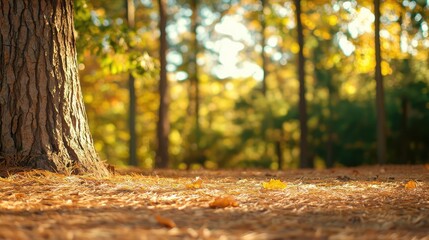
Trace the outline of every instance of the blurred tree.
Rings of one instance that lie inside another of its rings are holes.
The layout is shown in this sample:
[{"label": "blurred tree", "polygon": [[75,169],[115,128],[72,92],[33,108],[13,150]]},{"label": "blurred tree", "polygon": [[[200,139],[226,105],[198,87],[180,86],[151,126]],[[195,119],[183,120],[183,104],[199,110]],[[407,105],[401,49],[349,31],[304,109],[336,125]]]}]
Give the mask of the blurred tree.
[{"label": "blurred tree", "polygon": [[157,137],[158,143],[155,167],[160,168],[164,168],[168,167],[169,161],[169,136],[170,126],[168,114],[169,102],[169,95],[167,73],[167,63],[166,56],[168,47],[166,34],[167,16],[166,11],[167,5],[165,0],[158,0],[159,14],[159,24],[160,36],[159,43],[160,41],[159,52],[160,66],[159,87],[159,91],[160,99],[158,119],[157,132]]},{"label": "blurred tree", "polygon": [[[301,17],[304,47],[300,47],[297,41],[297,24],[293,1],[265,0],[265,11],[261,11],[262,0],[246,0],[198,1],[196,11],[192,9],[192,0],[169,0],[168,5],[169,21],[165,24],[169,49],[166,57],[171,101],[169,116],[171,124],[169,166],[182,168],[186,166],[225,167],[262,167],[276,169],[283,164],[285,168],[299,167],[300,147],[299,111],[300,87],[296,72],[300,48],[305,58],[305,98],[310,116],[307,120],[308,159],[316,166],[373,164],[377,158],[376,140],[375,93],[374,68],[375,64],[373,0],[357,1],[334,1],[328,0],[300,1],[302,6]],[[126,163],[128,158],[127,143],[130,137],[127,128],[128,90],[128,72],[133,68],[136,88],[136,130],[138,137],[137,151],[140,166],[153,167],[157,145],[157,123],[159,112],[159,85],[157,73],[148,74],[146,51],[151,55],[158,55],[160,44],[152,38],[159,33],[159,12],[153,1],[135,1],[136,9],[135,31],[129,30],[125,18],[123,1],[91,0],[86,11],[78,11],[79,48],[86,46],[81,57],[82,86],[96,145],[103,157],[114,163]],[[401,119],[408,135],[408,162],[421,162],[427,152],[426,128],[423,123],[428,113],[425,101],[428,71],[427,6],[416,0],[404,1],[383,1],[380,19],[380,45],[382,53],[381,72],[385,80],[386,112],[389,120],[387,142],[387,155],[390,163],[394,161],[401,146]],[[193,66],[198,66],[199,126],[195,122],[195,98],[193,82]],[[403,28],[397,23],[401,4],[404,9]],[[401,96],[407,99],[406,111],[401,110]],[[261,90],[263,77],[266,82],[265,97]],[[192,19],[198,11],[196,29]],[[200,132],[197,149],[196,132]],[[262,50],[266,56],[265,67],[263,61]],[[137,93],[144,88],[144,94]]]},{"label": "blurred tree", "polygon": [[[335,65],[327,63],[326,59],[335,58],[329,53],[333,44],[331,39],[327,40],[320,39],[317,47],[313,51],[313,57],[314,71],[316,86],[327,90],[327,94],[326,98],[327,104],[326,110],[319,113],[319,117],[320,119],[326,127],[321,129],[320,126],[316,129],[323,131],[322,135],[327,136],[325,141],[326,145],[325,154],[325,161],[326,167],[331,168],[334,166],[334,139],[335,133],[333,123],[336,114],[334,109],[335,105],[338,101],[338,91],[340,83],[334,78],[340,72]],[[312,103],[316,104],[325,105],[322,103]],[[309,134],[314,137],[314,132]],[[313,112],[315,114],[314,109]]]},{"label": "blurred tree", "polygon": [[[0,14],[0,72],[1,79],[0,83],[1,103],[0,112],[1,116],[0,125],[1,138],[0,145],[0,164],[7,167],[19,166],[65,173],[88,173],[100,176],[107,176],[108,172],[95,150],[89,129],[77,70],[76,51],[73,16],[73,2],[64,0],[59,2],[43,0],[36,4],[21,4],[15,1],[2,1],[1,10],[4,14]],[[39,16],[51,16],[44,18]]]},{"label": "blurred tree", "polygon": [[377,156],[379,164],[386,164],[386,122],[385,103],[384,90],[382,70],[382,65],[380,35],[380,0],[374,0],[374,10],[375,20],[374,24],[375,30],[374,28],[375,33],[374,37],[375,45],[375,71],[376,93],[376,102],[377,124]]},{"label": "blurred tree", "polygon": [[260,0],[261,4],[260,20],[261,26],[261,47],[262,71],[263,72],[262,79],[262,92],[264,96],[266,96],[267,86],[266,80],[267,76],[267,59],[265,47],[266,45],[266,32],[265,34],[266,28],[266,16],[265,16],[267,5],[269,5],[268,0]]},{"label": "blurred tree", "polygon": [[[135,128],[137,141],[136,148],[140,166],[149,167],[153,164],[154,155],[151,146],[155,146],[155,134],[151,135],[156,130],[156,114],[154,114],[158,108],[157,100],[156,63],[148,54],[155,55],[157,49],[156,42],[152,41],[153,36],[148,27],[155,22],[148,17],[154,12],[150,5],[144,5],[140,2],[135,2],[136,14],[135,28],[131,29],[127,23],[125,1],[112,2],[103,0],[93,0],[89,2],[82,0],[75,0],[76,14],[77,45],[79,53],[81,81],[91,130],[93,134],[95,146],[101,157],[114,164],[128,164],[130,157],[129,145],[130,141],[129,120],[130,101],[129,96],[129,73],[132,72],[134,78],[135,88],[136,121]],[[138,94],[145,83],[145,94]],[[144,110],[146,114],[141,114]]]},{"label": "blurred tree", "polygon": [[[129,132],[130,136],[129,145],[129,165],[134,166],[138,166],[137,155],[137,150],[136,127],[136,98],[135,83],[135,79],[132,72],[130,72],[128,77],[129,99]],[[134,31],[135,25],[135,5],[134,0],[126,0],[126,17],[129,29]]]},{"label": "blurred tree", "polygon": [[304,44],[304,40],[303,27],[301,17],[301,0],[294,0],[295,7],[296,21],[296,28],[298,39],[297,37],[299,47],[298,56],[298,68],[299,90],[299,111],[300,133],[300,168],[312,168],[313,164],[311,160],[308,156],[308,148],[307,135],[308,131],[307,122],[307,107],[306,98],[305,75],[305,67]]},{"label": "blurred tree", "polygon": [[[425,70],[421,67],[421,63],[425,58],[429,60],[428,55],[421,54],[424,51],[414,52],[412,42],[418,40],[423,40],[423,44],[418,44],[424,47],[424,40],[428,35],[428,29],[429,3],[422,1],[411,1],[409,2],[401,2],[397,3],[398,9],[398,22],[400,29],[398,36],[400,47],[404,56],[396,59],[393,63],[397,65],[397,70],[396,74],[401,81],[394,92],[399,97],[401,102],[400,107],[400,124],[399,128],[400,134],[397,136],[401,139],[396,143],[399,145],[396,149],[400,150],[399,154],[401,163],[416,163],[419,157],[415,156],[416,149],[414,145],[427,145],[427,141],[421,141],[415,138],[417,134],[410,131],[409,129],[415,127],[410,124],[415,121],[413,112],[420,112],[421,116],[426,116],[423,105],[419,108],[415,108],[416,104],[417,100],[416,96],[420,95],[423,99],[425,94],[422,92],[418,93],[416,86],[423,86],[428,84],[428,79],[425,75]],[[420,134],[426,130],[421,129]]]},{"label": "blurred tree", "polygon": [[[260,31],[261,39],[260,43],[261,47],[261,58],[262,62],[261,66],[262,70],[262,81],[261,79],[262,87],[262,93],[264,97],[264,101],[267,101],[267,76],[269,75],[268,68],[269,63],[269,59],[267,55],[267,35],[266,31],[267,25],[267,18],[269,18],[268,13],[271,13],[269,0],[260,0],[260,5],[261,10],[259,13],[259,19],[261,27]],[[266,129],[263,133],[263,139],[265,143],[265,155],[268,155],[269,147],[273,144],[272,141],[274,141],[275,153],[277,160],[278,170],[281,170],[283,167],[283,152],[281,142],[281,135],[283,135],[281,126],[274,130],[280,134],[273,139],[269,139],[268,131],[272,129],[274,125],[274,119],[271,112],[266,116],[272,116],[269,118],[267,118],[266,126],[260,126]],[[270,110],[275,106],[269,106],[268,109]]]},{"label": "blurred tree", "polygon": [[[189,159],[193,161],[201,162],[200,149],[201,128],[200,123],[200,85],[199,72],[198,61],[199,47],[197,31],[199,24],[199,0],[191,0],[190,7],[192,12],[191,19],[191,49],[189,69],[190,79],[190,88],[189,95],[190,99],[189,104],[189,110],[190,116],[194,117],[195,136],[189,139],[192,141],[191,146],[192,155],[198,159]],[[191,166],[188,164],[188,168]]]}]

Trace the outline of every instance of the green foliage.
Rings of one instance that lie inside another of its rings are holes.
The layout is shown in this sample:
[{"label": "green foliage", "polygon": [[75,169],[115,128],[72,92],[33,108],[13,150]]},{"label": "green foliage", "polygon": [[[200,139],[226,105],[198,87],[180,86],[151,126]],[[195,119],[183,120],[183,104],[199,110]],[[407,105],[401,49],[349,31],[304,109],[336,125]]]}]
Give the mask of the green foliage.
[{"label": "green foliage", "polygon": [[[298,50],[295,31],[294,12],[291,2],[272,0],[265,11],[267,46],[261,46],[260,0],[234,1],[198,1],[199,7],[198,50],[192,45],[193,38],[190,27],[192,13],[188,1],[171,0],[168,5],[168,24],[167,29],[169,45],[168,62],[171,104],[169,113],[171,122],[170,143],[171,166],[182,168],[196,166],[211,168],[226,167],[278,168],[280,163],[285,169],[299,166],[298,84],[296,74],[296,54]],[[376,163],[376,128],[373,38],[371,20],[371,1],[320,1],[303,1],[303,17],[305,46],[309,134],[309,154],[317,167],[327,166],[329,157],[337,165],[351,166]],[[128,93],[127,81],[129,71],[136,77],[137,105],[138,158],[142,167],[152,167],[156,146],[156,126],[158,106],[158,61],[151,56],[158,56],[158,15],[155,2],[136,1],[136,28],[129,29],[124,18],[124,2],[75,0],[75,21],[82,82],[89,120],[97,149],[103,157],[113,164],[127,163],[129,135],[127,131]],[[383,75],[385,80],[388,127],[388,147],[389,163],[422,163],[428,161],[429,111],[429,77],[427,30],[429,7],[420,1],[395,2],[385,0],[382,5],[382,27]],[[196,125],[190,80],[196,73],[199,78],[200,105],[199,126]],[[261,49],[265,49],[269,60],[266,67],[267,91],[265,97],[261,92]],[[229,45],[238,46],[236,57],[221,51]],[[227,75],[228,69],[235,69],[236,73],[244,69],[253,73],[245,75]],[[218,29],[229,25],[235,26],[230,33]],[[198,61],[198,72],[194,72],[193,63],[195,55]]]}]

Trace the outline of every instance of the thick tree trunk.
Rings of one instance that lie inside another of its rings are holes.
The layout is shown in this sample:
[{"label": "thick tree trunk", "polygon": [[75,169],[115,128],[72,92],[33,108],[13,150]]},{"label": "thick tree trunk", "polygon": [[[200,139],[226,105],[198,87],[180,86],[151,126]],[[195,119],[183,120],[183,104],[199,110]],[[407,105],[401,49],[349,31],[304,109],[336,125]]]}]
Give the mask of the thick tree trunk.
[{"label": "thick tree trunk", "polygon": [[73,1],[57,0],[24,1],[5,0],[0,2],[0,114],[0,165],[7,167],[18,166],[49,170],[64,173],[92,173],[98,175],[109,175],[106,167],[100,160],[94,148],[88,125],[78,76],[74,33],[73,12]]},{"label": "thick tree trunk", "polygon": [[298,67],[299,89],[299,111],[300,133],[300,168],[309,168],[314,167],[308,156],[308,148],[307,135],[308,131],[307,124],[307,105],[305,95],[306,91],[305,82],[305,66],[304,47],[304,43],[303,28],[301,18],[301,4],[300,0],[294,0],[296,10],[295,14],[296,16],[298,40],[299,49],[298,56]]},{"label": "thick tree trunk", "polygon": [[375,29],[375,53],[376,63],[375,70],[376,92],[376,105],[377,127],[377,155],[379,164],[386,164],[386,121],[384,99],[384,93],[383,78],[381,68],[381,63],[382,61],[381,56],[380,33],[380,0],[374,0]]},{"label": "thick tree trunk", "polygon": [[166,2],[163,0],[158,0],[159,8],[160,20],[159,24],[160,34],[160,49],[159,53],[160,65],[160,73],[159,92],[160,96],[159,115],[158,123],[157,128],[157,132],[158,146],[155,167],[160,168],[164,168],[168,167],[169,157],[169,131],[170,127],[168,113],[169,102],[168,89],[168,83],[166,65],[167,65],[166,56],[168,45],[167,46],[166,31],[167,18],[166,11]]}]

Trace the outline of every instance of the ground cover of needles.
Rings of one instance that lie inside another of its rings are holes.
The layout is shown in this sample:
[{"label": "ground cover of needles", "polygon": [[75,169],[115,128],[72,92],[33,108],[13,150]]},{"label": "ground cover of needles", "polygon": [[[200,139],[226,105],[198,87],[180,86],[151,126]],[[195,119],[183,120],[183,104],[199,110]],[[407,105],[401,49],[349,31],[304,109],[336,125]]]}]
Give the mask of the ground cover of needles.
[{"label": "ground cover of needles", "polygon": [[429,165],[416,165],[412,166],[370,166],[354,168],[341,168],[322,170],[296,170],[280,171],[246,170],[187,171],[169,170],[142,171],[133,169],[118,170],[109,178],[96,178],[89,176],[68,176],[42,171],[19,172],[4,174],[0,179],[0,239],[429,239]]}]

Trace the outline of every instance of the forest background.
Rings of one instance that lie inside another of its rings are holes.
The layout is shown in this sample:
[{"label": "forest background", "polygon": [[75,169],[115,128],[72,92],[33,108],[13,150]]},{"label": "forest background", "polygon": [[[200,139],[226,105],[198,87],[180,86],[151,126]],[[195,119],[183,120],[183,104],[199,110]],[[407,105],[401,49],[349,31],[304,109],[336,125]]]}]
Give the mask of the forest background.
[{"label": "forest background", "polygon": [[[113,165],[135,165],[145,168],[154,168],[161,151],[169,153],[161,160],[170,167],[180,169],[205,167],[209,169],[239,167],[282,169],[305,167],[353,166],[377,163],[377,115],[385,114],[386,163],[426,163],[429,159],[429,0],[381,0],[380,13],[381,73],[384,83],[385,112],[377,113],[375,72],[376,60],[374,24],[376,20],[373,1],[305,0],[300,1],[272,0],[204,0],[132,1],[75,0],[75,18],[80,76],[90,126],[96,148],[102,159]],[[305,59],[304,71],[305,75],[306,145],[301,145],[302,112],[300,100],[299,61],[300,49]],[[164,54],[160,46],[163,15],[165,9],[167,48]],[[300,15],[304,47],[300,48],[296,1],[300,3]],[[167,69],[167,85],[160,88],[162,69]],[[159,123],[162,106],[169,114]],[[303,165],[299,155],[305,152],[308,162]],[[163,132],[169,138],[160,138],[160,127]],[[167,63],[160,61],[164,55]],[[163,103],[161,96],[168,96]]]}]

